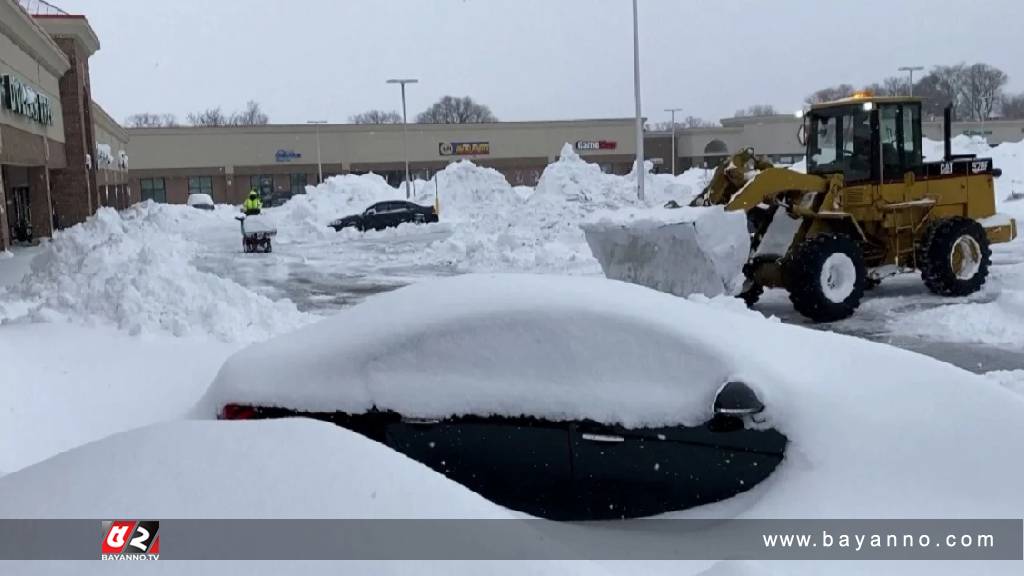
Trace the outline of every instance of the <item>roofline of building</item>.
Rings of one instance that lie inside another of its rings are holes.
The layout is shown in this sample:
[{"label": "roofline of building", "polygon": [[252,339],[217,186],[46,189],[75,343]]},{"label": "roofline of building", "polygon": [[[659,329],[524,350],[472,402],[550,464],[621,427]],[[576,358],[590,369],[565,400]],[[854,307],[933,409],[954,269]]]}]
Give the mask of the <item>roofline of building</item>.
[{"label": "roofline of building", "polygon": [[[402,131],[402,124],[358,124],[344,123],[342,124],[271,124],[252,126],[220,126],[216,127],[198,126],[185,126],[150,128],[126,128],[130,135],[180,134],[184,132],[205,133],[283,133],[300,131],[305,132],[314,132],[317,128],[321,131],[363,132]],[[568,127],[594,125],[617,125],[636,122],[634,118],[605,119],[586,119],[543,121],[516,121],[489,123],[455,124],[432,124],[410,123],[408,129],[420,131],[444,131],[461,128],[483,129]]]},{"label": "roofline of building", "polygon": [[109,132],[113,133],[115,136],[124,142],[128,142],[130,138],[128,131],[115,120],[97,103],[93,100],[92,105],[96,122]]},{"label": "roofline of building", "polygon": [[[87,50],[90,56],[99,50],[101,46],[99,39],[88,20],[84,15],[38,15],[33,18],[43,23],[71,23],[63,27],[68,28],[68,30],[61,30],[57,29],[48,31],[52,36],[69,36],[79,40]],[[58,28],[63,25],[58,24]],[[80,23],[81,25],[75,26]]]},{"label": "roofline of building", "polygon": [[[46,30],[16,2],[12,0],[0,0],[0,32],[9,37],[17,46],[36,59],[40,64],[59,79],[70,67],[70,63],[64,53]],[[11,24],[19,21],[28,28],[33,30],[37,33],[28,37]]]}]

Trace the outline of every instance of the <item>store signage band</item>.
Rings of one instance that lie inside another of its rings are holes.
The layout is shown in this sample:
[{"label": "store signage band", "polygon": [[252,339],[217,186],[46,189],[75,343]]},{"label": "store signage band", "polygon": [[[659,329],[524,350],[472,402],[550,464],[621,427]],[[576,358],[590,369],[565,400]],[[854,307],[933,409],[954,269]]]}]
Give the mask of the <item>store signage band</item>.
[{"label": "store signage band", "polygon": [[617,142],[608,140],[580,140],[576,142],[576,149],[580,151],[617,150]]},{"label": "store signage band", "polygon": [[299,153],[293,150],[283,149],[278,149],[275,154],[275,162],[288,162],[299,159],[303,156]]},{"label": "store signage band", "polygon": [[443,142],[439,144],[439,154],[442,156],[458,156],[481,155],[490,155],[490,147],[489,142]]},{"label": "store signage band", "polygon": [[2,96],[0,96],[0,105],[13,113],[27,118],[45,126],[53,125],[53,112],[49,98],[37,92],[14,76],[9,74],[5,74],[0,77],[0,89],[2,89]]}]

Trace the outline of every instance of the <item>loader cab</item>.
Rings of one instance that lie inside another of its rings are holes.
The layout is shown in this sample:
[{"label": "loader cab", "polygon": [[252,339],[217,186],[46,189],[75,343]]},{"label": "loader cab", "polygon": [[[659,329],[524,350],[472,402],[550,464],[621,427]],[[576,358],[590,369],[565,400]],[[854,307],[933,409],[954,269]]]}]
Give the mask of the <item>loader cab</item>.
[{"label": "loader cab", "polygon": [[921,100],[910,98],[856,96],[812,107],[806,117],[807,172],[814,174],[826,174],[843,173],[847,184],[881,183],[901,181],[908,171],[920,177],[925,174],[922,151]]}]

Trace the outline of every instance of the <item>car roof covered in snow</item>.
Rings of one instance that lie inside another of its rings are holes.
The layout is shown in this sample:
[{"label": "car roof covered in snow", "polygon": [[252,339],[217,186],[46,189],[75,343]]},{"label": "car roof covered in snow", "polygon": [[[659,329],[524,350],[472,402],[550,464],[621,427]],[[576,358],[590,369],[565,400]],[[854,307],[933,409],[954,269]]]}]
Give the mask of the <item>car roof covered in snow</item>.
[{"label": "car roof covered in snow", "polygon": [[187,205],[208,204],[214,204],[212,197],[208,194],[204,193],[190,193],[187,199]]}]

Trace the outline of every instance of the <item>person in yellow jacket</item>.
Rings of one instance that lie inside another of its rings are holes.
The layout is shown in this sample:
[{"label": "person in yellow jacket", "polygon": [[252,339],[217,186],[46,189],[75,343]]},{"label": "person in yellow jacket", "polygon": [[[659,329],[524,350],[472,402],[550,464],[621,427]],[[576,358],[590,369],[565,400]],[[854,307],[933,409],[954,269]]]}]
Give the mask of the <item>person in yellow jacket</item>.
[{"label": "person in yellow jacket", "polygon": [[247,216],[252,215],[260,214],[262,207],[262,202],[257,191],[254,189],[250,191],[249,195],[243,204],[243,210]]}]

